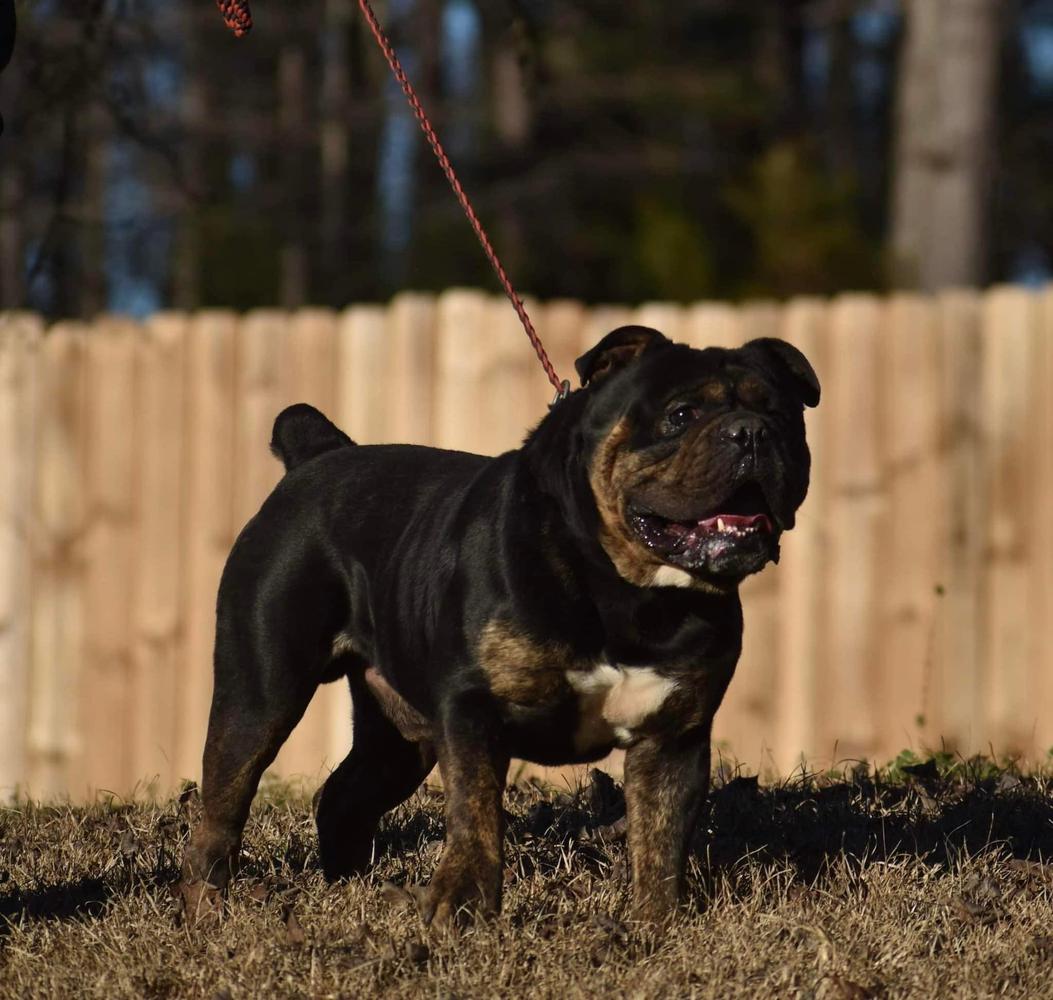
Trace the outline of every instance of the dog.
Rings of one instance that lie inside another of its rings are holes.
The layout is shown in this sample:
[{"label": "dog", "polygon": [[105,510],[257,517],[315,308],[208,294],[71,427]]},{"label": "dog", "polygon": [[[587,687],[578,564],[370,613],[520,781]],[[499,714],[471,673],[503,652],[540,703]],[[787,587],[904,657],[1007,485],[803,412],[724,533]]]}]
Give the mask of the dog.
[{"label": "dog", "polygon": [[711,724],[740,656],[743,622],[738,587],[744,578],[778,559],[780,535],[792,527],[810,478],[803,409],[819,404],[820,386],[810,362],[791,344],[765,337],[735,349],[691,349],[649,328],[627,325],[608,334],[575,363],[582,385],[550,410],[519,448],[494,458],[410,445],[359,446],[314,408],[298,403],[277,416],[271,445],[287,473],[235,541],[223,574],[218,597],[214,692],[203,759],[202,814],[183,859],[183,885],[219,894],[235,868],[244,824],[260,777],[301,717],[318,685],[347,677],[353,702],[353,746],[315,798],[321,868],[333,880],[366,870],[379,819],[413,794],[437,762],[443,781],[447,828],[444,851],[419,904],[426,923],[449,924],[461,912],[498,913],[502,889],[503,791],[512,756],[547,765],[590,762],[622,747],[634,913],[640,920],[663,922],[680,900],[688,845],[709,780]]}]

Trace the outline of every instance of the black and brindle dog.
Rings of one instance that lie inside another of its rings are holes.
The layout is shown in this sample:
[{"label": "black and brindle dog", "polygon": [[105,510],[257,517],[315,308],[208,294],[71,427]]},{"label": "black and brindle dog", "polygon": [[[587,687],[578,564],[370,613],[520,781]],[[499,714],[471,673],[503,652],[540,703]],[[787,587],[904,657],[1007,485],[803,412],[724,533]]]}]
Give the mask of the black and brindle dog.
[{"label": "black and brindle dog", "polygon": [[786,342],[762,338],[735,350],[688,348],[644,327],[630,326],[612,332],[575,363],[584,386],[550,411],[519,449],[494,458],[417,446],[358,446],[314,408],[300,403],[277,416],[272,445],[288,472],[235,542],[219,588],[214,692],[203,764],[203,815],[185,855],[183,891],[215,894],[230,878],[257,781],[303,714],[318,685],[347,676],[353,700],[353,747],[315,800],[321,862],[329,879],[364,871],[380,816],[410,796],[438,761],[446,797],[447,836],[440,862],[422,899],[423,918],[445,923],[464,905],[489,913],[499,910],[502,884],[503,790],[511,756],[550,765],[592,761],[623,747],[634,908],[640,919],[659,920],[673,911],[681,889],[687,846],[709,780],[711,723],[739,658],[742,637],[741,580],[778,558],[780,532],[792,527],[810,478],[802,408],[819,403],[819,383],[806,357]]}]

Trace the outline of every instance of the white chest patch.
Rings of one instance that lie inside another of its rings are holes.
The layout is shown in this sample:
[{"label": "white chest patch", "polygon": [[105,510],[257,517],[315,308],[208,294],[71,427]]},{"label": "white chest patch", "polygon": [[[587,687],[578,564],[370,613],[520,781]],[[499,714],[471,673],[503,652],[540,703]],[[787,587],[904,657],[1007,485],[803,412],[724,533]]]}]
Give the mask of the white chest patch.
[{"label": "white chest patch", "polygon": [[566,672],[567,682],[579,696],[579,722],[575,737],[575,747],[582,752],[613,742],[622,748],[632,743],[634,731],[643,721],[659,709],[676,686],[676,680],[660,675],[651,667],[625,667],[601,664],[591,670],[575,670]]}]

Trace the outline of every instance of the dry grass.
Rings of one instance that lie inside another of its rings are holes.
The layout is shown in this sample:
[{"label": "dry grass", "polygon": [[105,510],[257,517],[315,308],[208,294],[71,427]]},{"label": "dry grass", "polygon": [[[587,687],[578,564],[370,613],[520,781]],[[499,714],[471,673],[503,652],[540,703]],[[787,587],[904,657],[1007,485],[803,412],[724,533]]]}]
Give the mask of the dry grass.
[{"label": "dry grass", "polygon": [[192,932],[185,927],[169,888],[196,805],[194,793],[158,805],[109,802],[86,808],[23,805],[0,812],[0,997],[560,997],[867,997],[1044,996],[1053,982],[1053,831],[1053,782],[1048,777],[944,760],[876,775],[864,768],[836,777],[811,776],[767,788],[741,776],[717,785],[700,832],[691,878],[694,908],[658,943],[627,922],[626,860],[617,824],[623,806],[619,789],[601,778],[572,796],[519,788],[508,792],[510,831],[504,915],[450,939],[429,936],[398,886],[428,879],[442,837],[441,793],[426,790],[388,819],[380,837],[376,871],[365,881],[328,887],[317,868],[308,801],[271,790],[254,812],[247,831],[244,864],[221,924]]}]

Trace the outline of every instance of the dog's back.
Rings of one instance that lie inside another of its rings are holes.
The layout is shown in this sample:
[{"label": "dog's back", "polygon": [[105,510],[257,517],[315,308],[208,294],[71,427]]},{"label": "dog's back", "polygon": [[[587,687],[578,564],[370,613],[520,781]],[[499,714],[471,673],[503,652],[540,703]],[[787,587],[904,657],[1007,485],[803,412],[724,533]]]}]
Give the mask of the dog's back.
[{"label": "dog's back", "polygon": [[270,447],[273,454],[282,461],[287,472],[324,453],[339,448],[354,446],[355,442],[312,405],[298,402],[282,410],[275,420]]}]

